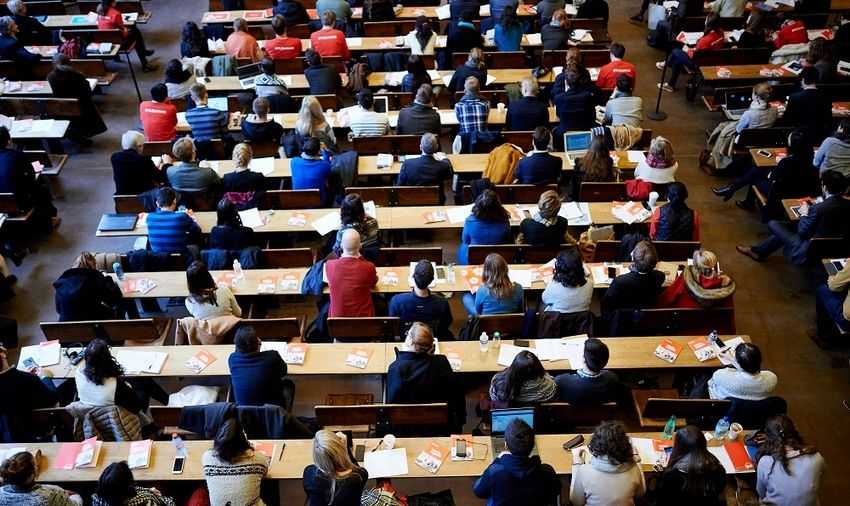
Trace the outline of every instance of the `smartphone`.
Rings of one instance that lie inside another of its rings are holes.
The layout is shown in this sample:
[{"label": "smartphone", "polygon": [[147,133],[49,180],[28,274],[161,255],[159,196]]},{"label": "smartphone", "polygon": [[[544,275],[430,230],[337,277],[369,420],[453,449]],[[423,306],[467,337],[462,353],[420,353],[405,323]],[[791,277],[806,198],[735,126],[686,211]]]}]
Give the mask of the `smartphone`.
[{"label": "smartphone", "polygon": [[715,338],[715,342],[716,344],[721,350],[725,348],[726,346],[725,344],[719,336],[719,335]]},{"label": "smartphone", "polygon": [[564,443],[563,446],[564,450],[569,451],[574,448],[580,446],[584,441],[584,437],[580,434]]},{"label": "smartphone", "polygon": [[23,361],[23,365],[25,369],[25,370],[29,371],[34,369],[38,367],[37,364],[32,357],[28,357]]},{"label": "smartphone", "polygon": [[467,445],[466,440],[462,439],[456,439],[456,446],[455,451],[456,457],[461,458],[465,458],[467,455]]},{"label": "smartphone", "polygon": [[771,152],[763,149],[759,149],[761,150],[758,150],[757,154],[763,157],[765,157],[769,158],[773,156]]},{"label": "smartphone", "polygon": [[365,445],[363,444],[359,444],[357,445],[356,445],[354,450],[355,460],[359,462],[363,462],[365,457]]},{"label": "smartphone", "polygon": [[184,469],[186,457],[181,455],[175,457],[172,468],[172,474],[182,474]]},{"label": "smartphone", "polygon": [[609,279],[615,279],[617,275],[617,271],[616,267],[608,267],[607,270],[607,274]]},{"label": "smartphone", "polygon": [[514,341],[514,345],[520,347],[526,347],[526,348],[530,346],[530,341],[526,339],[517,339],[515,340]]}]

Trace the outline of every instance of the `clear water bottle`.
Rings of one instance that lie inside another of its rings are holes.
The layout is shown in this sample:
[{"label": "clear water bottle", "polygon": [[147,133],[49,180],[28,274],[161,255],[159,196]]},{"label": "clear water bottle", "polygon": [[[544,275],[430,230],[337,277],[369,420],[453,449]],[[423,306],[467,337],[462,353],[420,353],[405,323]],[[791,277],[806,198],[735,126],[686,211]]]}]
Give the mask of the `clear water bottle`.
[{"label": "clear water bottle", "polygon": [[722,417],[717,423],[715,429],[715,439],[719,440],[723,440],[729,432],[730,424],[730,420],[726,417]]},{"label": "clear water bottle", "polygon": [[112,268],[113,266],[113,271],[116,275],[119,281],[123,281],[125,278],[125,274],[122,267],[120,262],[118,261],[117,261],[113,263]]},{"label": "clear water bottle", "polygon": [[668,440],[673,438],[674,433],[676,429],[676,415],[671,415],[665,425],[663,432],[663,438]]},{"label": "clear water bottle", "polygon": [[456,279],[455,276],[454,268],[455,264],[453,263],[448,263],[447,266],[447,282],[453,285],[454,284]]},{"label": "clear water bottle", "polygon": [[186,456],[186,450],[184,442],[180,436],[176,433],[172,433],[172,438],[171,442],[175,449],[176,455],[181,455]]},{"label": "clear water bottle", "polygon": [[244,277],[244,273],[241,264],[237,258],[233,262],[233,270],[235,278],[238,281],[243,279]]},{"label": "clear water bottle", "polygon": [[493,337],[493,341],[494,347],[497,351],[500,347],[501,343],[501,334],[499,331],[495,331]]},{"label": "clear water bottle", "polygon": [[480,335],[479,339],[480,351],[485,354],[488,350],[489,344],[489,337],[487,333],[483,331]]}]

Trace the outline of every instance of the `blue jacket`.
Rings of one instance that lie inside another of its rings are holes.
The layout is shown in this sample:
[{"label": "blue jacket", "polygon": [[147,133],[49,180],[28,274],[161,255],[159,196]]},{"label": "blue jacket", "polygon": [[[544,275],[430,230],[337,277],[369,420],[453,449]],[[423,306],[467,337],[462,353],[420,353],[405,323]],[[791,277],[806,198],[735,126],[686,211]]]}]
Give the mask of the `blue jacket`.
[{"label": "blue jacket", "polygon": [[308,159],[300,157],[291,158],[290,165],[293,190],[306,189],[319,189],[322,201],[326,203],[326,196],[328,188],[328,179],[331,173],[331,166],[329,162],[323,159]]},{"label": "blue jacket", "polygon": [[516,176],[519,184],[544,184],[557,183],[561,175],[563,168],[563,159],[544,152],[537,152],[520,160],[517,167]]},{"label": "blue jacket", "polygon": [[540,126],[548,126],[549,122],[549,115],[548,104],[544,101],[534,97],[524,97],[511,101],[508,105],[506,119],[506,130],[513,131],[531,131]]},{"label": "blue jacket", "polygon": [[272,404],[285,407],[283,380],[287,372],[287,366],[278,352],[273,350],[250,353],[234,352],[228,357],[228,363],[231,373],[231,382],[236,404],[241,406],[248,405],[261,406],[265,404]]},{"label": "blue jacket", "polygon": [[500,23],[495,25],[494,42],[498,51],[519,51],[521,48],[521,44],[523,33],[523,29],[521,23],[515,23],[506,30],[502,26]]},{"label": "blue jacket", "polygon": [[509,221],[487,221],[481,220],[471,214],[465,221],[462,233],[461,243],[458,252],[457,258],[460,265],[466,265],[469,263],[468,258],[468,246],[472,244],[490,245],[503,244],[509,244],[513,242],[511,233],[511,229]]},{"label": "blue jacket", "polygon": [[596,98],[591,87],[582,87],[576,86],[563,93],[556,95],[554,101],[557,115],[560,120],[560,132],[589,130],[596,125],[597,127],[595,110]]},{"label": "blue jacket", "polygon": [[800,241],[787,245],[785,253],[794,264],[800,265],[806,262],[808,249],[812,239],[816,237],[841,237],[847,240],[850,236],[850,201],[840,196],[831,196],[822,202],[811,207],[807,216],[802,216],[798,224],[797,233]]},{"label": "blue jacket", "polygon": [[9,36],[0,36],[0,59],[8,60],[12,60],[18,63],[27,64],[35,63],[40,59],[39,55],[31,53],[25,49],[23,45],[17,38]]},{"label": "blue jacket", "polygon": [[523,297],[524,291],[521,285],[514,283],[512,292],[509,298],[498,298],[492,294],[487,286],[482,286],[475,292],[475,307],[476,315],[485,315],[515,313],[523,312]]},{"label": "blue jacket", "polygon": [[490,15],[493,20],[497,22],[501,19],[501,15],[504,10],[508,5],[512,5],[516,8],[519,4],[519,0],[490,0],[489,4],[490,6]]},{"label": "blue jacket", "polygon": [[421,155],[421,156],[407,160],[403,163],[397,179],[397,186],[422,186],[435,185],[439,186],[440,198],[441,205],[445,202],[444,187],[444,182],[452,179],[453,171],[450,160],[437,160],[431,155]]},{"label": "blue jacket", "polygon": [[541,463],[539,456],[527,457],[522,457],[509,454],[505,454],[495,460],[475,483],[473,489],[476,496],[483,499],[487,499],[487,506],[503,506],[527,504],[541,506],[554,505],[561,490],[561,483],[554,470],[550,465]]}]

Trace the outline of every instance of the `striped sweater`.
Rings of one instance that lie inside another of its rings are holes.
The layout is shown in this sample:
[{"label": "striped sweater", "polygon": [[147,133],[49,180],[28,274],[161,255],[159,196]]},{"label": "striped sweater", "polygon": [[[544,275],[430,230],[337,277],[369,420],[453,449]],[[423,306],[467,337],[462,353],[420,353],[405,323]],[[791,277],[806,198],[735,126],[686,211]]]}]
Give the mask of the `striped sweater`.
[{"label": "striped sweater", "polygon": [[268,460],[264,455],[250,451],[240,459],[231,464],[220,459],[213,449],[206,451],[202,457],[203,472],[209,492],[211,506],[224,506],[228,504],[235,506],[266,506],[259,494],[261,482],[268,470]]},{"label": "striped sweater", "polygon": [[228,118],[225,112],[202,105],[189,110],[185,114],[186,120],[191,128],[192,135],[196,141],[207,141],[216,138],[222,138],[228,133]]},{"label": "striped sweater", "polygon": [[186,247],[190,233],[196,233],[200,231],[196,222],[187,214],[183,212],[165,211],[159,210],[147,215],[146,223],[148,228],[148,237],[151,250],[155,252],[186,254]]}]

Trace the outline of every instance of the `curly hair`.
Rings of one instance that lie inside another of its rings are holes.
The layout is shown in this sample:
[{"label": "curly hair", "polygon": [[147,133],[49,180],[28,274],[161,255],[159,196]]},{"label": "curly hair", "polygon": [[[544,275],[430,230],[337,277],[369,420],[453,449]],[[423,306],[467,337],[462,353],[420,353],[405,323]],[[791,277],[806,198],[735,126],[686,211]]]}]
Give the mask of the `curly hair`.
[{"label": "curly hair", "polygon": [[95,339],[89,343],[84,352],[85,360],[85,366],[83,372],[87,379],[97,385],[102,385],[106,379],[119,377],[124,374],[123,368],[112,355],[109,349],[107,342],[101,339]]},{"label": "curly hair", "polygon": [[560,252],[556,258],[554,272],[553,280],[567,287],[579,287],[584,286],[587,282],[581,255],[577,248],[573,247]]},{"label": "curly hair", "polygon": [[588,448],[593,456],[600,457],[606,457],[611,464],[617,465],[634,462],[634,458],[633,449],[624,427],[621,422],[611,421],[604,421],[593,432]]}]

